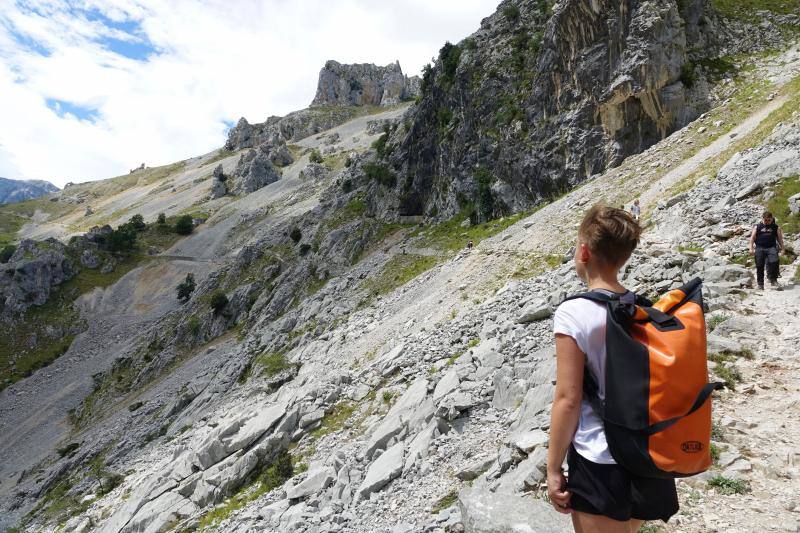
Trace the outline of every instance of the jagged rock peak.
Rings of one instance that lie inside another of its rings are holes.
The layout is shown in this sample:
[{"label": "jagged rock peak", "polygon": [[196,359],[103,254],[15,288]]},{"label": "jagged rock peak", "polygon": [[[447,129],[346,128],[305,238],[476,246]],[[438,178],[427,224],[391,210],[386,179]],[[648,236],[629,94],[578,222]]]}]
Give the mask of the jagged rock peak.
[{"label": "jagged rock peak", "polygon": [[333,60],[328,60],[320,72],[316,95],[310,106],[375,105],[388,106],[413,98],[419,93],[419,77],[409,78],[403,74],[399,61],[382,67],[372,64],[342,64]]}]

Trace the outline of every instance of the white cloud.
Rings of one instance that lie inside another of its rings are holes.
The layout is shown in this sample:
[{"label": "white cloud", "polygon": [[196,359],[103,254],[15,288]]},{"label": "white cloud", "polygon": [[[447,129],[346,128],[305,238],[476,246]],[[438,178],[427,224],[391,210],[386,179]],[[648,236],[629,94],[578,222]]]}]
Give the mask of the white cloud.
[{"label": "white cloud", "polygon": [[[326,60],[386,64],[398,59],[407,75],[417,74],[447,39],[456,42],[477,29],[481,20],[495,9],[498,0],[398,0],[390,3],[361,0],[238,0],[232,1],[84,0],[80,2],[19,2],[0,0],[0,151],[0,177],[47,179],[59,185],[119,175],[145,161],[149,166],[164,164],[209,151],[224,144],[225,121],[235,121],[242,115],[252,122],[308,106],[314,94],[318,72]],[[141,61],[116,53],[109,43],[132,47],[153,46],[158,52]],[[95,120],[83,120],[69,112],[68,104],[97,110]]]}]

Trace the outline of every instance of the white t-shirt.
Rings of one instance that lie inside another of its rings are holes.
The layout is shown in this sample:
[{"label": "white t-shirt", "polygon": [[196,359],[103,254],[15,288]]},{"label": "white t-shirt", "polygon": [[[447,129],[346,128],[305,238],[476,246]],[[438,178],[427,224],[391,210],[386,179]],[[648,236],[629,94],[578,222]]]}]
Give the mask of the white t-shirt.
[{"label": "white t-shirt", "polygon": [[[607,310],[605,305],[585,299],[577,299],[563,302],[554,313],[554,333],[566,335],[573,338],[580,349],[586,356],[586,361],[591,373],[595,378],[599,388],[598,394],[603,401],[605,397],[605,377],[606,347],[605,342]],[[595,412],[585,396],[582,401],[580,418],[577,429],[573,437],[572,442],[577,452],[587,460],[601,464],[616,464],[609,451],[602,420]]]}]

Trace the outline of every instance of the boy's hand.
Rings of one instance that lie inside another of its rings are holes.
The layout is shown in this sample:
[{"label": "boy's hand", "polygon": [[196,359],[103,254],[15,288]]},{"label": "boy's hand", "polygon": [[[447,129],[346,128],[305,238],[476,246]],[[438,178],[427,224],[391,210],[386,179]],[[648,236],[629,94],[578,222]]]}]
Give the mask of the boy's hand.
[{"label": "boy's hand", "polygon": [[561,471],[557,472],[548,472],[547,477],[547,491],[552,505],[559,513],[566,514],[572,513],[569,505],[571,493],[565,490],[567,480]]}]

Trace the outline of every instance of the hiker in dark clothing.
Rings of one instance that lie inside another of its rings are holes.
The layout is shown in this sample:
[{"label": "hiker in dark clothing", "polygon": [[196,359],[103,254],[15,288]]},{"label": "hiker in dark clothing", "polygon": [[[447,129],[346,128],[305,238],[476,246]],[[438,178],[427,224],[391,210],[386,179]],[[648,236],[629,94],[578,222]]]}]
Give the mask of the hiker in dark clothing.
[{"label": "hiker in dark clothing", "polygon": [[766,264],[767,274],[771,285],[780,289],[777,279],[779,275],[779,252],[784,249],[783,235],[771,212],[767,211],[763,214],[763,221],[754,226],[750,236],[749,247],[750,254],[754,254],[756,264],[758,289],[763,290],[764,286],[764,270]]}]

